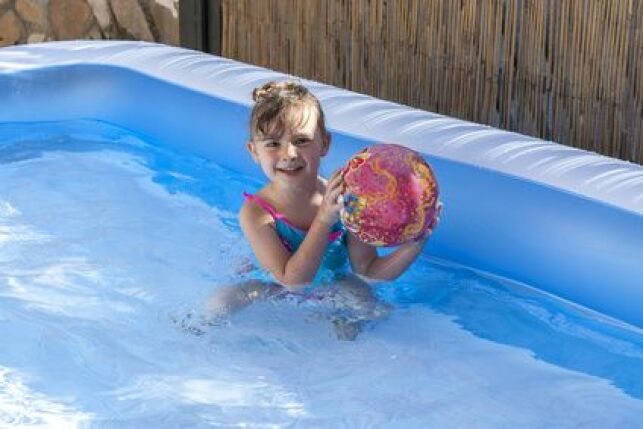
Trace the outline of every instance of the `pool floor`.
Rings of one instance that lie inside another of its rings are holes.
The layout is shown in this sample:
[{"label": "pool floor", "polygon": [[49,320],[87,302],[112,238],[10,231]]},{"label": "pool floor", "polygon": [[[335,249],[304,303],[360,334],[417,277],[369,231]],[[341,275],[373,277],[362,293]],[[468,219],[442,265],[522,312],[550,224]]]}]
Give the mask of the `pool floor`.
[{"label": "pool floor", "polygon": [[216,289],[239,280],[239,271],[252,256],[235,219],[244,191],[257,191],[261,181],[221,168],[215,163],[165,148],[116,126],[94,121],[60,123],[0,124],[0,427],[223,427],[558,428],[640,428],[643,424],[643,334],[526,287],[425,255],[398,281],[375,285],[379,297],[396,307],[389,318],[367,327],[353,342],[337,340],[322,304],[297,304],[287,300],[260,302],[217,324],[204,323],[203,305]]}]

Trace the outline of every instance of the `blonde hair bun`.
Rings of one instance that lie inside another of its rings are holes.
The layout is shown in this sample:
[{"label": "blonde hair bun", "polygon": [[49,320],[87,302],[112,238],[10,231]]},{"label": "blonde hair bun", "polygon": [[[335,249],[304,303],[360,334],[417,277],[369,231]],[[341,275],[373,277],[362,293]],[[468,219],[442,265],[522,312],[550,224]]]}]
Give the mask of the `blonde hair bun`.
[{"label": "blonde hair bun", "polygon": [[307,88],[298,82],[294,81],[283,81],[279,82],[275,81],[270,81],[254,89],[252,95],[253,101],[259,103],[272,98],[280,98],[301,99],[306,96],[309,92]]},{"label": "blonde hair bun", "polygon": [[255,102],[251,113],[250,128],[251,139],[265,135],[268,131],[273,132],[281,130],[286,126],[287,119],[285,114],[292,106],[305,105],[311,106],[318,112],[318,125],[322,133],[326,134],[325,119],[319,100],[304,86],[299,81],[271,81],[259,86],[253,90],[252,97]]}]

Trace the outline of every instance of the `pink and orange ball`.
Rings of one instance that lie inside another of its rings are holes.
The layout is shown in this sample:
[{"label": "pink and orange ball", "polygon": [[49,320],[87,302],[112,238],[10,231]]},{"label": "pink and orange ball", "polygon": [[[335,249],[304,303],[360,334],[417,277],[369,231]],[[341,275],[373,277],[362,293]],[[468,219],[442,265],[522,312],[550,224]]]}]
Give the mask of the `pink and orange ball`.
[{"label": "pink and orange ball", "polygon": [[394,144],[376,144],[359,152],[348,162],[343,171],[346,188],[344,195],[344,207],[341,212],[341,219],[347,229],[357,236],[361,241],[374,246],[396,246],[422,237],[434,224],[438,213],[438,183],[432,170],[423,158],[416,152],[406,147]]}]

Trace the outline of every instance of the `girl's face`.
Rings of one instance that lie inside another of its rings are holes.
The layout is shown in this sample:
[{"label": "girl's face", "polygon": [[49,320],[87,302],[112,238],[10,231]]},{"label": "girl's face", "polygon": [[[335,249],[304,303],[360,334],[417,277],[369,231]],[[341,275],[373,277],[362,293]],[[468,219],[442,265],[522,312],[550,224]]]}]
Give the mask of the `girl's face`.
[{"label": "girl's face", "polygon": [[314,107],[304,105],[291,107],[285,116],[283,127],[269,127],[270,131],[248,143],[248,148],[253,158],[261,167],[263,171],[270,180],[289,186],[290,185],[306,183],[316,183],[321,157],[325,156],[328,151],[330,144],[330,137],[318,127],[318,113]]}]

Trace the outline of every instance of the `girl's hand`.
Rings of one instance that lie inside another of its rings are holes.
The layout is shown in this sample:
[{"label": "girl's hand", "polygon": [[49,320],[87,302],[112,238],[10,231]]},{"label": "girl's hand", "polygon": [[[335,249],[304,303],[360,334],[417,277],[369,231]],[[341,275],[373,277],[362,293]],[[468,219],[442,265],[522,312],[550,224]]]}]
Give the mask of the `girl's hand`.
[{"label": "girl's hand", "polygon": [[422,246],[426,243],[433,232],[438,225],[440,221],[441,212],[443,207],[442,202],[438,202],[436,206],[436,216],[426,232],[412,242]]},{"label": "girl's hand", "polygon": [[340,211],[343,207],[343,199],[340,197],[343,192],[345,187],[342,170],[340,169],[335,171],[328,181],[325,194],[321,205],[317,215],[321,221],[329,225],[335,224],[339,219],[339,215]]}]

